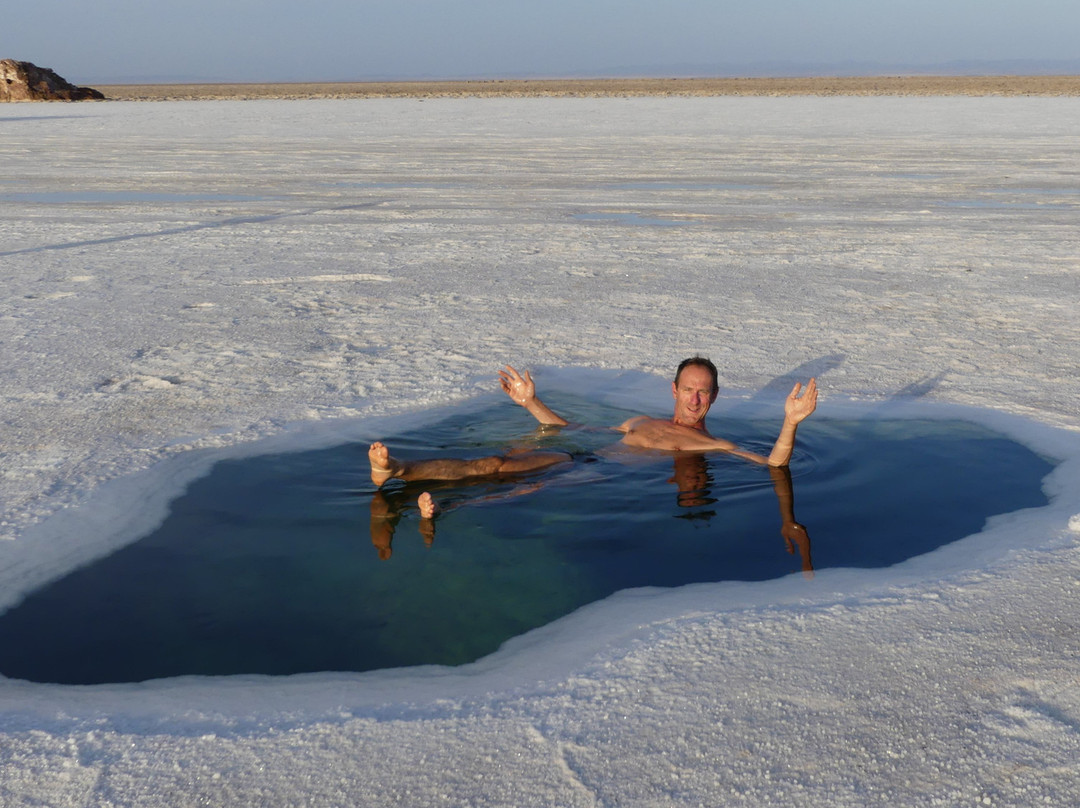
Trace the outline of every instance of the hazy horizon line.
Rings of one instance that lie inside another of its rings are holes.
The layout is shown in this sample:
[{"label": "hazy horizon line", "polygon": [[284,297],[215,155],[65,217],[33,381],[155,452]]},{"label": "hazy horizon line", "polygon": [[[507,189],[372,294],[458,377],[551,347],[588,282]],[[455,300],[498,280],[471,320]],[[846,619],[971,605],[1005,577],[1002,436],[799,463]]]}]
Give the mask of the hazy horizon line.
[{"label": "hazy horizon line", "polygon": [[294,84],[317,83],[405,83],[414,82],[645,79],[869,78],[885,76],[1033,76],[1080,75],[1080,59],[1060,60],[1015,59],[1011,60],[957,60],[930,64],[846,62],[820,63],[772,62],[741,65],[706,65],[622,66],[603,69],[550,72],[528,71],[487,72],[462,74],[394,73],[331,77],[321,76],[268,76],[264,78],[241,78],[234,75],[155,74],[100,75],[77,79],[79,84]]}]

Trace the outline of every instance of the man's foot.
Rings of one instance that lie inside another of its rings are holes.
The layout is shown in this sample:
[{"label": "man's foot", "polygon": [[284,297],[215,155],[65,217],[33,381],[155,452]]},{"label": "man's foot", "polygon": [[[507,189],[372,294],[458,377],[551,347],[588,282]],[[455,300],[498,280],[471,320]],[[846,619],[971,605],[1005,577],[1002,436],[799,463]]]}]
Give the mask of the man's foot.
[{"label": "man's foot", "polygon": [[432,518],[441,510],[438,505],[429,492],[423,492],[419,497],[417,503],[421,518],[417,526],[426,546],[430,547],[433,543],[435,538],[435,523]]},{"label": "man's foot", "polygon": [[438,513],[439,507],[429,492],[423,492],[418,499],[418,506],[421,518],[426,519],[431,519]]},{"label": "man's foot", "polygon": [[400,464],[390,456],[387,447],[380,442],[375,442],[370,445],[368,456],[371,467],[371,479],[376,486],[380,486],[388,480],[397,475],[400,470]]}]

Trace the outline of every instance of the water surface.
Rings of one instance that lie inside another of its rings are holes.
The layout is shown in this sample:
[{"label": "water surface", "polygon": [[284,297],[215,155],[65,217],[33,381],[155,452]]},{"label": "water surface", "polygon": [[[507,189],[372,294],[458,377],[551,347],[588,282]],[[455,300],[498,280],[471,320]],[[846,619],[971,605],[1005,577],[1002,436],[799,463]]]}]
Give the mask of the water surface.
[{"label": "water surface", "polygon": [[[624,588],[732,580],[759,581],[791,575],[791,586],[815,586],[814,573],[831,567],[886,567],[977,532],[991,515],[1047,504],[1039,484],[1052,464],[998,433],[968,422],[929,420],[831,420],[819,415],[804,425],[789,476],[724,455],[608,454],[616,434],[603,430],[533,431],[530,417],[507,402],[480,411],[463,409],[412,433],[382,436],[398,457],[483,456],[512,446],[566,448],[575,461],[520,480],[485,479],[474,484],[404,485],[394,481],[377,491],[369,479],[366,443],[224,461],[172,503],[170,516],[154,533],[28,596],[0,619],[0,672],[10,677],[68,684],[133,681],[178,675],[352,671],[432,663],[454,665],[478,659],[511,638]],[[777,423],[714,418],[710,428],[753,450],[768,452]],[[591,424],[619,423],[632,413],[565,395],[550,397],[555,409]],[[419,519],[414,500],[429,488],[446,509],[433,523]]]}]

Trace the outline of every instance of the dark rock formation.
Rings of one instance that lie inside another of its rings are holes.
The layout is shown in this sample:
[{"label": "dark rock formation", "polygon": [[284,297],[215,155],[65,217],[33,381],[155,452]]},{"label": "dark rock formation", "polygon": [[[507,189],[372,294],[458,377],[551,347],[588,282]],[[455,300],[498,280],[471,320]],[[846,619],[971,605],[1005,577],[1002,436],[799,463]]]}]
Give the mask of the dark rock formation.
[{"label": "dark rock formation", "polygon": [[41,68],[31,63],[5,59],[0,61],[0,102],[11,101],[43,101],[58,100],[71,101],[104,99],[104,95],[98,91],[87,87],[78,87],[70,83],[48,68]]}]

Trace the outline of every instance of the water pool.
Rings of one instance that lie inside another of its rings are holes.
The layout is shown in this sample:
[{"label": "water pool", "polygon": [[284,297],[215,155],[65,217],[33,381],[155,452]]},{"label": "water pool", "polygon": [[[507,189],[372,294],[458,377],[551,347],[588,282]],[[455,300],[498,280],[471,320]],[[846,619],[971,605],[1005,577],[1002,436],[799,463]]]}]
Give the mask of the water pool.
[{"label": "water pool", "polygon": [[[981,530],[988,516],[1047,504],[1039,482],[1054,466],[1017,442],[971,422],[952,420],[832,420],[818,414],[802,428],[789,476],[722,455],[607,455],[615,434],[599,430],[529,431],[533,423],[518,407],[505,403],[460,411],[410,433],[381,436],[399,458],[485,455],[513,446],[563,448],[575,452],[575,462],[516,480],[480,480],[471,485],[371,485],[365,443],[220,462],[172,503],[168,519],[150,535],[29,595],[0,618],[0,673],[16,679],[81,684],[136,681],[188,674],[286,674],[321,671],[356,671],[430,663],[456,665],[487,655],[506,640],[624,588],[730,580],[765,580],[793,574],[791,586],[813,586],[811,568],[889,566]],[[766,453],[778,424],[713,417],[710,430]],[[565,394],[549,396],[553,408],[589,423],[619,423],[633,413]],[[421,490],[430,490],[446,509],[433,523],[420,520],[414,504]],[[785,511],[806,528],[782,535]]]}]

